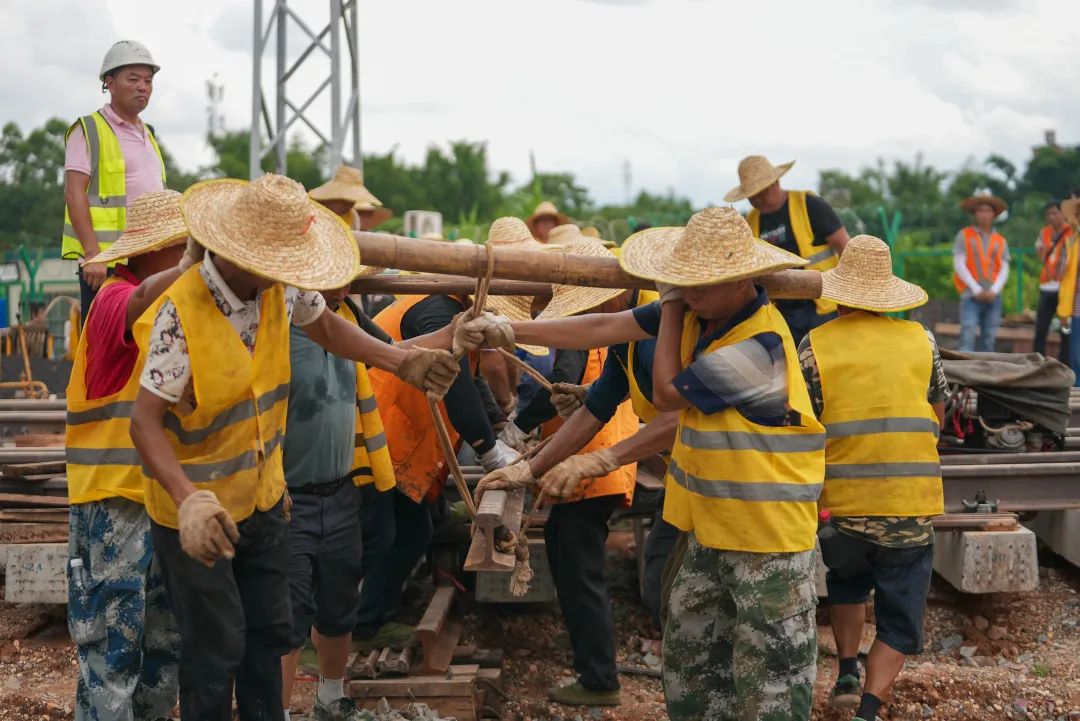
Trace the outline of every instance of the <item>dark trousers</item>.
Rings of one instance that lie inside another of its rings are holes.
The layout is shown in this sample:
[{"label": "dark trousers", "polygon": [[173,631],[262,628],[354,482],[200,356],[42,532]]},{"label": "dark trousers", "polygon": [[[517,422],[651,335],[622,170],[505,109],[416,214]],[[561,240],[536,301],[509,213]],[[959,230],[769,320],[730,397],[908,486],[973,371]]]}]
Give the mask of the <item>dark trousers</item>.
[{"label": "dark trousers", "polygon": [[[1034,351],[1041,354],[1046,355],[1046,343],[1051,323],[1056,314],[1059,297],[1058,291],[1049,291],[1041,290],[1036,312],[1034,343]],[[1061,362],[1068,364],[1069,355],[1067,339],[1059,335],[1061,339],[1058,356]]]},{"label": "dark trousers", "polygon": [[623,496],[612,495],[553,505],[544,529],[545,542],[549,563],[573,650],[573,664],[582,685],[591,690],[614,690],[620,687],[617,675],[613,618],[604,575],[609,520]]},{"label": "dark trousers", "polygon": [[682,531],[671,524],[663,520],[663,504],[664,494],[661,492],[653,523],[645,542],[644,553],[644,564],[642,584],[642,602],[650,614],[657,629],[662,630],[661,605],[664,571],[672,550],[675,546]]},{"label": "dark trousers", "polygon": [[[378,496],[388,496],[388,500],[378,499],[371,513],[380,517],[373,522],[379,523],[384,542],[388,524],[394,539],[388,548],[371,561],[371,566],[366,570],[361,590],[355,635],[360,638],[371,638],[382,624],[395,616],[400,606],[403,587],[419,560],[423,558],[434,533],[437,506],[426,502],[416,503],[396,489]],[[367,543],[367,504],[366,497],[361,522],[365,527],[364,543]]]},{"label": "dark trousers", "polygon": [[395,512],[395,496],[402,495],[393,489],[385,492],[378,491],[372,483],[361,488],[360,520],[363,552],[361,567],[360,599],[355,630],[356,635],[367,638],[374,634],[383,621],[385,590],[384,576],[388,567],[387,558],[395,538],[396,523]]},{"label": "dark trousers", "polygon": [[283,721],[280,657],[288,652],[292,620],[287,572],[290,558],[288,526],[280,503],[268,512],[258,512],[238,524],[240,536],[234,560],[221,560],[209,568],[187,555],[181,548],[178,531],[153,523],[152,534],[181,636],[181,653],[179,675],[181,717],[186,721],[232,721],[233,687],[240,721]]}]

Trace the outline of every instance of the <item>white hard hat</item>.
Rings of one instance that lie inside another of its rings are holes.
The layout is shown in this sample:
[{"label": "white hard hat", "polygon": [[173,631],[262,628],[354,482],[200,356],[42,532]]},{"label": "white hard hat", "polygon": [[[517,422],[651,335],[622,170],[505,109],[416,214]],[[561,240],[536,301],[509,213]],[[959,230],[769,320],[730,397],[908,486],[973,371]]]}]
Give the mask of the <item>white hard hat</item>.
[{"label": "white hard hat", "polygon": [[154,61],[148,49],[142,44],[136,41],[128,40],[121,40],[112,45],[105,55],[101,67],[99,78],[103,83],[106,75],[118,68],[130,65],[146,65],[151,67],[155,73],[161,69]]}]

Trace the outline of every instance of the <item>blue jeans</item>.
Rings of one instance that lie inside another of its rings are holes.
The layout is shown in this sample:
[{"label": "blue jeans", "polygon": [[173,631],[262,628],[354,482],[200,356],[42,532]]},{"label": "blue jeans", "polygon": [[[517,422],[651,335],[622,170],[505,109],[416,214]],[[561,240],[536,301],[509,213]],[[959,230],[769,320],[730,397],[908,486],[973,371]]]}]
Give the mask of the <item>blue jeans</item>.
[{"label": "blue jeans", "polygon": [[[539,388],[537,381],[527,374],[521,373],[517,390],[518,396],[517,411],[521,412],[528,407]],[[516,349],[516,355],[542,374],[547,376],[553,371],[555,351],[551,351],[545,356],[538,356],[521,349]]]},{"label": "blue jeans", "polygon": [[994,300],[988,303],[979,301],[970,296],[961,297],[960,304],[961,328],[959,343],[959,351],[994,352],[996,336],[1000,326],[1002,315],[1002,302],[1000,294]]},{"label": "blue jeans", "polygon": [[1069,348],[1068,358],[1069,364],[1076,375],[1076,379],[1073,385],[1080,387],[1080,316],[1073,316],[1071,323],[1072,332],[1067,336]]}]

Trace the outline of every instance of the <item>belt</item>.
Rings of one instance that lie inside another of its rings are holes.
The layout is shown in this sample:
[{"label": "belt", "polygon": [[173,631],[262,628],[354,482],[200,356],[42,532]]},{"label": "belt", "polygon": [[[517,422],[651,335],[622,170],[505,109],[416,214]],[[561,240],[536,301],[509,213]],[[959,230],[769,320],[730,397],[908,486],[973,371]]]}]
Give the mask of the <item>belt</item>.
[{"label": "belt", "polygon": [[351,471],[343,477],[327,482],[288,488],[289,492],[294,495],[305,494],[325,497],[333,495],[347,483],[353,481],[357,476],[371,473],[371,469],[367,467],[361,467]]}]

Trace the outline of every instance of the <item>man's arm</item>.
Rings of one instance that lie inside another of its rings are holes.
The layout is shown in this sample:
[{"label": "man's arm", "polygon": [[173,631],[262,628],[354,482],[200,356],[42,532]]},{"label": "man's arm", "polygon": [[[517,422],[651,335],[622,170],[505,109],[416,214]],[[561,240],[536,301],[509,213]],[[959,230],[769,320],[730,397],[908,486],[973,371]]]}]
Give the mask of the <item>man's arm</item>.
[{"label": "man's arm", "polygon": [[591,414],[587,408],[583,407],[577,410],[556,432],[547,443],[528,463],[534,477],[537,478],[563,460],[575,454],[587,445],[605,424]]},{"label": "man's arm", "polygon": [[841,227],[827,236],[826,239],[827,244],[832,248],[837,256],[841,255],[850,239],[848,232],[845,227]]},{"label": "man's arm", "polygon": [[335,313],[323,311],[314,321],[301,326],[311,340],[324,348],[332,354],[390,372],[395,374],[406,352],[399,346],[385,344],[362,330],[358,325],[349,322]]},{"label": "man's arm", "polygon": [[551,320],[516,322],[512,324],[517,343],[574,350],[586,350],[650,338],[649,334],[636,321],[632,310],[616,313],[596,313]]},{"label": "man's arm", "polygon": [[507,361],[496,351],[484,350],[480,355],[480,370],[496,402],[503,411],[508,413],[512,409],[514,402],[514,393]]},{"label": "man's arm", "polygon": [[1010,263],[1008,257],[1003,259],[1000,272],[994,282],[990,289],[994,296],[999,296],[1008,280],[1010,268]]},{"label": "man's arm", "polygon": [[157,299],[162,293],[166,291],[182,272],[179,268],[171,268],[151,276],[142,281],[138,287],[129,298],[126,311],[126,330],[130,331],[136,321]]},{"label": "man's arm", "polygon": [[82,243],[86,259],[92,258],[100,252],[98,241],[92,225],[87,194],[87,190],[90,180],[90,176],[80,172],[68,170],[65,174],[65,187],[64,198],[70,215],[71,223],[77,237]]},{"label": "man's arm", "polygon": [[653,404],[660,412],[676,411],[689,407],[690,403],[676,388],[675,379],[682,370],[682,363],[680,350],[685,308],[683,301],[679,299],[662,304],[660,329],[656,347],[653,368]]},{"label": "man's arm", "polygon": [[621,464],[625,465],[643,460],[657,453],[670,451],[674,444],[679,416],[679,412],[669,412],[659,415],[633,435],[613,445],[610,449]]},{"label": "man's arm", "polygon": [[149,474],[171,497],[178,508],[185,499],[197,490],[185,474],[164,432],[163,421],[164,416],[171,402],[142,387],[139,391],[133,407],[130,428],[131,438],[145,465]]}]

